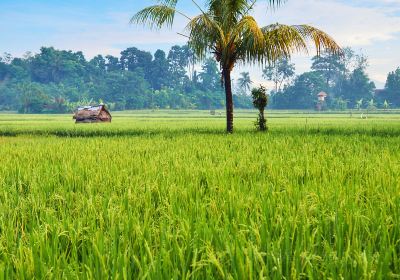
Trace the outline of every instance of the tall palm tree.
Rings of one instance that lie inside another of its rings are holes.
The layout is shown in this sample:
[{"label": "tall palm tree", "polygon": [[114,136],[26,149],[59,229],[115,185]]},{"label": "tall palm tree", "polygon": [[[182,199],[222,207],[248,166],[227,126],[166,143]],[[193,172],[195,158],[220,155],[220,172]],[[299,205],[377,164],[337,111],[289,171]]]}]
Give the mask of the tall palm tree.
[{"label": "tall palm tree", "polygon": [[248,93],[246,92],[250,91],[252,83],[249,73],[250,72],[242,72],[241,74],[240,72],[240,77],[238,79],[238,84],[241,90],[245,93]]},{"label": "tall palm tree", "polygon": [[[335,53],[340,53],[340,47],[330,36],[318,29],[308,25],[299,25],[289,26],[276,23],[261,28],[251,14],[255,7],[257,0],[205,0],[206,4],[203,9],[195,0],[191,1],[198,9],[200,14],[192,18],[176,8],[178,0],[156,0],[156,4],[143,9],[132,17],[131,23],[144,24],[154,28],[160,28],[165,26],[171,27],[177,14],[186,18],[188,22],[183,35],[188,38],[188,43],[199,59],[204,59],[210,52],[214,54],[215,58],[220,65],[225,88],[226,98],[227,129],[228,133],[233,133],[233,100],[232,95],[231,72],[237,63],[269,64],[283,57],[289,58],[293,52],[308,51],[308,39],[315,45],[317,54],[324,50]],[[271,6],[278,6],[285,0],[268,0]]]}]

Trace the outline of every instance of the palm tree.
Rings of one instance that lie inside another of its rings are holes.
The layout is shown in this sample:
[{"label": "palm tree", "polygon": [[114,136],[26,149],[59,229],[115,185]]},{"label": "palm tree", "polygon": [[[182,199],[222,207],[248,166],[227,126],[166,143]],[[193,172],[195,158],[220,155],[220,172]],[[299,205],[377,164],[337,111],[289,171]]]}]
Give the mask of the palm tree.
[{"label": "palm tree", "polygon": [[359,99],[361,100],[357,100],[355,106],[355,107],[357,110],[361,110],[363,103],[363,99]]},{"label": "palm tree", "polygon": [[383,104],[383,108],[386,110],[388,110],[390,107],[391,103],[389,103],[386,99]]},{"label": "palm tree", "polygon": [[[231,73],[236,63],[270,64],[282,57],[289,58],[293,52],[308,51],[307,41],[310,40],[315,46],[318,55],[321,51],[336,53],[342,52],[340,47],[330,36],[318,29],[308,25],[299,25],[289,26],[276,23],[261,28],[251,13],[255,7],[257,0],[206,0],[205,9],[192,0],[193,5],[197,7],[200,14],[192,18],[176,8],[178,0],[156,0],[156,4],[143,9],[132,17],[131,23],[143,24],[155,28],[166,26],[171,27],[177,14],[185,17],[188,21],[183,36],[187,37],[189,45],[193,50],[198,59],[204,59],[210,52],[214,54],[215,58],[220,65],[226,96],[227,132],[233,133],[233,103],[231,77]],[[268,0],[271,6],[275,7],[280,5],[285,0]]]},{"label": "palm tree", "polygon": [[243,72],[240,74],[240,78],[238,80],[238,84],[241,90],[245,93],[248,93],[246,92],[250,91],[252,83],[249,73],[250,72]]}]

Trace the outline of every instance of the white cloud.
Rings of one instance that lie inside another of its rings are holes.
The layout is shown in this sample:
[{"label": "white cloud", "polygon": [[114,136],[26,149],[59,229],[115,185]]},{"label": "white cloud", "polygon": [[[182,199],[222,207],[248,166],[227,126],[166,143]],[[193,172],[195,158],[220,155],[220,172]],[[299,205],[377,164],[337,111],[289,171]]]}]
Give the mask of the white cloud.
[{"label": "white cloud", "polygon": [[266,4],[260,4],[255,15],[262,23],[267,24],[273,22],[280,22],[288,24],[310,24],[322,29],[331,35],[341,44],[347,46],[365,46],[380,41],[390,40],[396,38],[396,33],[400,32],[400,17],[391,16],[387,14],[387,9],[372,7],[359,7],[341,2],[332,0],[323,1],[317,0],[305,0],[301,1],[288,1],[288,3],[274,13],[269,13],[265,15]]},{"label": "white cloud", "polygon": [[[370,58],[370,66],[368,70],[371,78],[374,79],[379,87],[383,86],[388,72],[393,70],[400,65],[400,54],[396,49],[400,44],[400,15],[397,16],[393,15],[394,7],[400,8],[400,0],[384,0],[371,2],[358,0],[351,1],[325,0],[308,0],[298,1],[292,0],[277,10],[265,12],[268,6],[265,2],[258,5],[254,15],[261,25],[265,25],[277,22],[285,24],[309,24],[314,26],[323,30],[333,37],[341,46],[349,46],[357,50],[361,49],[364,54]],[[296,68],[298,73],[309,70],[310,64],[310,59],[305,59],[305,55],[295,55],[293,60],[296,64]],[[260,69],[242,68],[241,71],[246,70],[250,71],[254,80],[262,80]],[[314,54],[310,52],[310,57]]]}]

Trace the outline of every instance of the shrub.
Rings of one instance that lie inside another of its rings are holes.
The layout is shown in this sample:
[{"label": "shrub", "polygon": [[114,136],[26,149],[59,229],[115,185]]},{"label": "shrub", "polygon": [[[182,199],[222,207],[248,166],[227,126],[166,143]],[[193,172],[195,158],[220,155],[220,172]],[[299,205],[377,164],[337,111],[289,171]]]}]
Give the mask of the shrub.
[{"label": "shrub", "polygon": [[261,87],[252,89],[251,96],[252,94],[253,103],[254,107],[259,110],[259,112],[257,120],[255,124],[258,130],[261,131],[266,131],[268,130],[267,123],[264,113],[265,109],[268,104],[268,97],[266,93],[266,89],[264,86],[260,85],[260,86]]}]

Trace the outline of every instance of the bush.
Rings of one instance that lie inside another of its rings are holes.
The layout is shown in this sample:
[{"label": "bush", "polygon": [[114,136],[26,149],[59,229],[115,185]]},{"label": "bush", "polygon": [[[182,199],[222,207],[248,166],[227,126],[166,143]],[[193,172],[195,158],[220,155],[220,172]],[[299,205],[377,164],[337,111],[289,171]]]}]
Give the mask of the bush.
[{"label": "bush", "polygon": [[253,103],[254,107],[258,109],[259,110],[259,114],[257,120],[255,124],[258,130],[261,131],[267,131],[268,129],[266,120],[264,114],[265,109],[268,104],[268,97],[266,93],[266,89],[264,86],[260,85],[260,86],[261,87],[252,89],[251,96],[252,94]]}]

